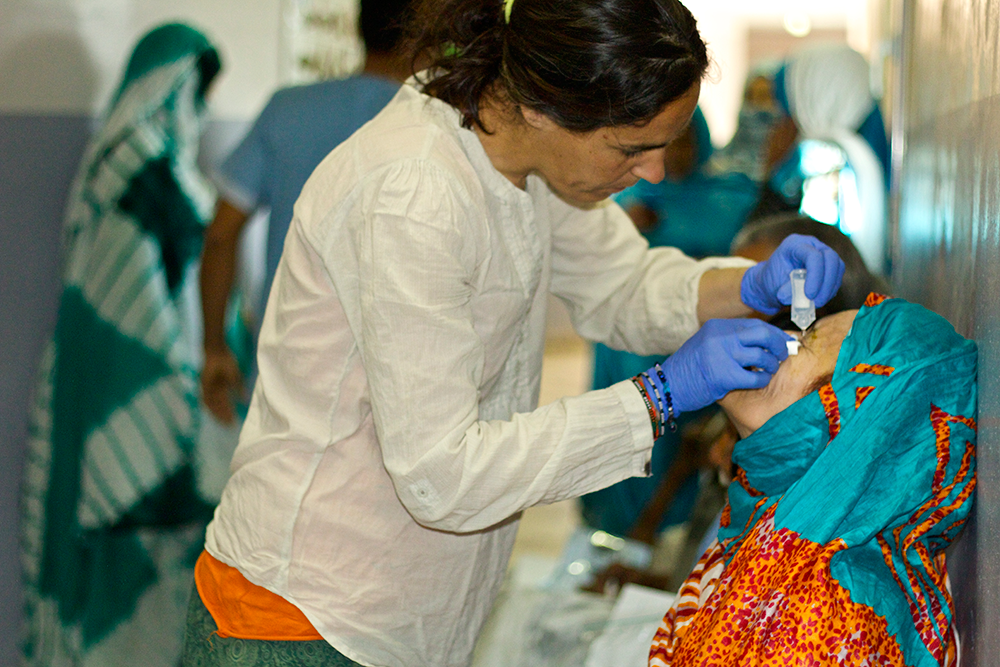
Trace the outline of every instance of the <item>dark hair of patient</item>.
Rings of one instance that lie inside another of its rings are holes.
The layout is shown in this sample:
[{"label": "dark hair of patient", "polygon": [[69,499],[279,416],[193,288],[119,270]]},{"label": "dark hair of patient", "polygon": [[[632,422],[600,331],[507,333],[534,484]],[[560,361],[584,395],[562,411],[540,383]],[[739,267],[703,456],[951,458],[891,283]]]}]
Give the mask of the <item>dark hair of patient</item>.
[{"label": "dark hair of patient", "polygon": [[564,129],[586,133],[601,127],[646,123],[703,77],[708,67],[708,55],[692,14],[677,0],[514,0],[509,23],[504,18],[504,0],[421,0],[411,27],[410,49],[413,62],[428,63],[429,76],[422,80],[425,92],[459,109],[464,127],[476,125],[486,132],[480,117],[480,104],[487,93],[501,101],[524,106],[547,116]]},{"label": "dark hair of patient", "polygon": [[[731,245],[733,253],[755,244],[763,244],[775,247],[790,234],[812,235],[834,250],[845,261],[845,272],[840,290],[830,302],[816,312],[817,318],[843,311],[861,308],[870,292],[888,294],[889,287],[884,279],[868,270],[859,252],[850,239],[835,226],[819,222],[810,217],[797,214],[785,214],[761,219],[750,223],[737,234]],[[792,327],[788,311],[783,311],[769,321],[780,328]]]}]

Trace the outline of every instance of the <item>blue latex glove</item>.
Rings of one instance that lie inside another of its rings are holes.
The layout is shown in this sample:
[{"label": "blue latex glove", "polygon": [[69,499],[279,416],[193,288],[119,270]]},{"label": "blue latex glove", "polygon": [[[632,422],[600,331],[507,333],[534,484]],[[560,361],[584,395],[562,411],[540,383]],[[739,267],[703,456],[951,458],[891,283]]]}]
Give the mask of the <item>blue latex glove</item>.
[{"label": "blue latex glove", "polygon": [[844,263],[834,251],[814,237],[792,234],[785,238],[768,259],[748,269],[741,282],[741,299],[744,304],[761,313],[772,315],[791,303],[791,285],[789,275],[793,269],[805,268],[807,272],[805,286],[805,296],[814,300],[816,308],[825,305],[839,290],[845,267]]},{"label": "blue latex glove", "polygon": [[734,390],[765,387],[782,361],[788,357],[786,342],[794,339],[776,327],[757,319],[714,319],[708,321],[672,355],[660,364],[669,386],[675,412],[688,412],[705,407]]}]

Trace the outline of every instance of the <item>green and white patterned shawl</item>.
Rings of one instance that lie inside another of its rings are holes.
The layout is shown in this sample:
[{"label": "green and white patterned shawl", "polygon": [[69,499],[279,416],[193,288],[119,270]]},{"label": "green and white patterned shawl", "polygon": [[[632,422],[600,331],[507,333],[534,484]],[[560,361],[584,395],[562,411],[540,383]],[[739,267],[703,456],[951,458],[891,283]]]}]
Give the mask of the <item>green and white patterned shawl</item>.
[{"label": "green and white patterned shawl", "polygon": [[[63,241],[63,285],[55,333],[42,361],[31,421],[23,494],[22,551],[26,591],[27,633],[24,650],[26,665],[171,665],[177,662],[185,596],[190,585],[190,558],[195,557],[212,506],[197,493],[195,447],[199,428],[196,335],[188,324],[190,278],[201,248],[203,230],[214,203],[214,193],[195,166],[206,87],[220,68],[218,53],[202,34],[186,26],[173,24],[156,28],[139,41],[104,123],[88,147],[69,199]],[[180,619],[166,618],[176,603]]]}]

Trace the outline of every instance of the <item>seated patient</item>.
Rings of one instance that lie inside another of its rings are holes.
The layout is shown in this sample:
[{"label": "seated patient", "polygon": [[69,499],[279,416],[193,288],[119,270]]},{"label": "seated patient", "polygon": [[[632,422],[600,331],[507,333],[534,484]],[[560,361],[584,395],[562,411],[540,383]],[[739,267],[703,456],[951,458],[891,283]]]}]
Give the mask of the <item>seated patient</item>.
[{"label": "seated patient", "polygon": [[743,436],[732,454],[737,470],[717,542],[703,555],[658,629],[650,653],[650,665],[953,665],[957,648],[943,549],[956,538],[971,508],[975,484],[976,344],[958,335],[946,320],[918,305],[872,293],[861,311],[846,311],[819,320],[803,337],[800,353],[787,359],[765,389],[729,393],[720,403]]}]

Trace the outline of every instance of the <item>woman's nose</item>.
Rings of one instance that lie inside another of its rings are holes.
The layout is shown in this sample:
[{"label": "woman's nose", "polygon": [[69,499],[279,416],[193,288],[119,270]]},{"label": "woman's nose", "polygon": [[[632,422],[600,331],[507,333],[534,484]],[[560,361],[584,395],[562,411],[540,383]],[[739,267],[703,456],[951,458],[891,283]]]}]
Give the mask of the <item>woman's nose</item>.
[{"label": "woman's nose", "polygon": [[654,150],[643,153],[630,171],[631,174],[650,183],[656,184],[663,180],[665,176],[665,150],[662,149],[658,150]]}]

